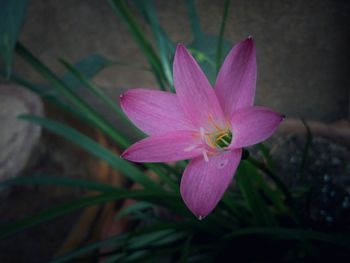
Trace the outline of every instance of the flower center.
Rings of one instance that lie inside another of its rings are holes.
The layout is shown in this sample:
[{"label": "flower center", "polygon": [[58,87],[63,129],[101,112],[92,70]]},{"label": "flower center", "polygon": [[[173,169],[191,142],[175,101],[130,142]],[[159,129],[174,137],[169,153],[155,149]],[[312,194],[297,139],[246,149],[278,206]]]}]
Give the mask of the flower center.
[{"label": "flower center", "polygon": [[211,131],[207,132],[202,131],[202,138],[206,141],[207,145],[214,149],[224,149],[228,147],[231,144],[233,136],[232,132],[230,128],[229,122],[226,122],[226,124],[223,129],[222,125],[218,125],[215,121],[211,114],[209,116],[209,121],[212,127]]},{"label": "flower center", "polygon": [[232,132],[229,130],[224,130],[226,131],[222,131],[218,134],[214,134],[212,140],[214,143],[214,144],[216,147],[221,149],[226,148],[231,144],[232,138]]}]

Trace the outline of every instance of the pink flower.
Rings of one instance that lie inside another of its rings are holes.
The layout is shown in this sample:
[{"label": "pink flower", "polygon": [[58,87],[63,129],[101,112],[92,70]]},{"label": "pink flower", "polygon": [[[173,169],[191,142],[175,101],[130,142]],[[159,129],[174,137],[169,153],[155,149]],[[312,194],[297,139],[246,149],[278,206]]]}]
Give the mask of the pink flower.
[{"label": "pink flower", "polygon": [[256,86],[256,52],[253,39],[250,37],[235,46],[227,56],[219,72],[215,85],[213,89],[198,64],[182,44],[177,45],[173,67],[174,84],[176,89],[176,94],[161,91],[144,89],[136,89],[130,90],[123,94],[120,99],[122,109],[135,125],[150,136],[139,141],[128,148],[121,156],[125,159],[136,162],[168,162],[191,159],[182,176],[180,190],[183,199],[188,208],[200,219],[206,216],[215,208],[231,181],[241,158],[242,148],[256,144],[271,136],[284,117],[264,107],[253,106]]}]

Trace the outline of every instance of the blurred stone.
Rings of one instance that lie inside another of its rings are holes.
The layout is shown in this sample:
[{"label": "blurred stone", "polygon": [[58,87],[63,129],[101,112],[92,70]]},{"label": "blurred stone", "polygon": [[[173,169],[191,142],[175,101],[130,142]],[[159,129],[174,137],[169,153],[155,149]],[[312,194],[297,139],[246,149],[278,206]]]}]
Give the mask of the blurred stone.
[{"label": "blurred stone", "polygon": [[41,100],[34,94],[17,85],[11,84],[0,84],[0,118],[1,122],[0,131],[0,180],[3,180],[15,177],[24,167],[31,153],[39,138],[41,132],[41,128],[26,121],[20,120],[17,117],[22,114],[26,114],[43,115],[43,106]]}]

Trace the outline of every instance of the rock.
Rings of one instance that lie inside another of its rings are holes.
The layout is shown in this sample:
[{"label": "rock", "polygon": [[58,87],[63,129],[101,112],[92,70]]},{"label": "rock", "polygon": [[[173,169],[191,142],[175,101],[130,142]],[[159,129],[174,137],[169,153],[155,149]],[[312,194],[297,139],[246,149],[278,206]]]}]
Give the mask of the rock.
[{"label": "rock", "polygon": [[41,133],[41,128],[26,121],[17,119],[20,114],[26,114],[43,115],[43,104],[39,97],[32,93],[17,85],[4,83],[0,84],[0,118],[1,122],[0,131],[0,181],[16,177],[25,166],[35,145],[37,143]]}]

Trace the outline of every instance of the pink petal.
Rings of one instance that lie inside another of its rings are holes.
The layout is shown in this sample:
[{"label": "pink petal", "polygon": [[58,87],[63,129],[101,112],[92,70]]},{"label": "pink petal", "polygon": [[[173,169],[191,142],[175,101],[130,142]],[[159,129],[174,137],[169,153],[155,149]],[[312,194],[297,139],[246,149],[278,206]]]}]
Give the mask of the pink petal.
[{"label": "pink petal", "polygon": [[137,142],[124,151],[121,157],[131,161],[138,162],[169,162],[183,160],[193,158],[201,154],[202,153],[201,149],[194,147],[198,144],[200,144],[200,136],[198,133],[191,131],[177,131],[169,133],[162,135],[157,135],[151,136]]},{"label": "pink petal", "polygon": [[238,110],[233,116],[231,120],[231,124],[233,136],[232,143],[230,148],[239,148],[248,146],[256,144],[266,139],[272,135],[275,131],[279,124],[283,120],[283,116],[270,110],[270,109],[263,107],[249,107],[244,109]]},{"label": "pink petal", "polygon": [[230,52],[227,56],[219,72],[215,86],[215,91],[220,102],[222,108],[227,118],[231,117],[235,110],[253,105],[255,95],[257,71],[256,60],[256,52],[254,43],[252,38],[250,37],[245,40],[237,44]]},{"label": "pink petal", "polygon": [[121,106],[126,115],[130,118],[135,125],[149,135],[157,135],[178,130],[189,130],[194,129],[192,125],[187,119],[180,106],[176,95],[168,92],[144,89],[134,89],[128,91],[121,95],[120,100]]},{"label": "pink petal", "polygon": [[230,183],[241,158],[241,149],[228,151],[212,157],[210,157],[208,162],[205,161],[203,157],[198,157],[190,161],[189,165],[186,168],[181,180],[180,191],[183,199],[188,208],[200,219],[205,217],[214,209],[226,190]]},{"label": "pink petal", "polygon": [[179,102],[189,119],[198,127],[202,127],[207,124],[210,118],[214,119],[219,124],[223,124],[223,114],[217,98],[214,91],[200,67],[183,45],[179,44],[177,47],[175,55],[173,69],[174,79],[174,83]]}]

